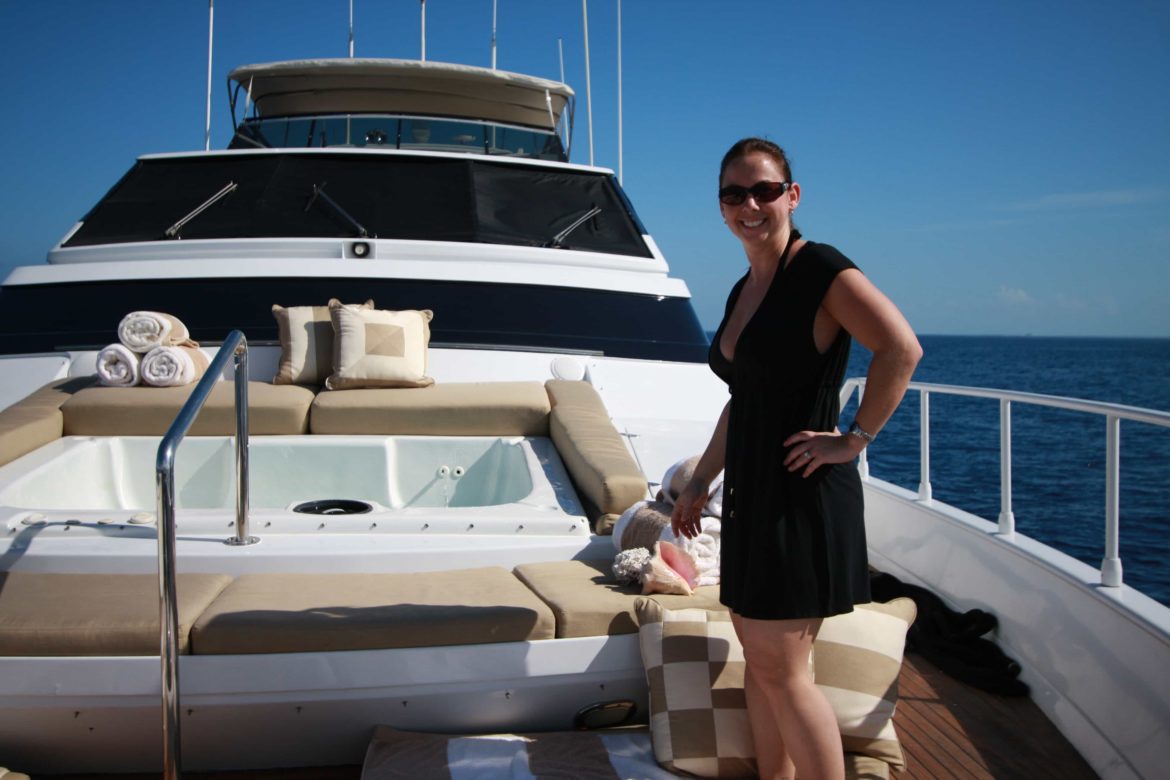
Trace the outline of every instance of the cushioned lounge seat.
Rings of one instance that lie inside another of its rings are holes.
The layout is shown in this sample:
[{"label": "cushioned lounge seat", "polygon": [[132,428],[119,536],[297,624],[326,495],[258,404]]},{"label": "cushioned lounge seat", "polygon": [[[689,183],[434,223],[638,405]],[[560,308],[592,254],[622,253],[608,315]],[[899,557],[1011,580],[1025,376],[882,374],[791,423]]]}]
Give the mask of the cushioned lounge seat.
[{"label": "cushioned lounge seat", "polygon": [[48,383],[23,399],[0,411],[0,466],[61,437],[63,430],[63,417],[60,408],[75,393],[94,384],[97,377],[83,377],[58,380]]},{"label": "cushioned lounge seat", "polygon": [[[192,383],[181,387],[93,387],[79,391],[60,407],[64,417],[64,435],[164,435],[195,387]],[[308,434],[309,409],[314,397],[313,389],[294,385],[276,385],[251,380],[248,384],[248,428],[251,435]],[[235,434],[234,381],[221,381],[215,385],[189,431],[190,435],[231,435]]]},{"label": "cushioned lounge seat", "polygon": [[554,616],[547,606],[504,568],[488,567],[476,569],[404,574],[257,574],[238,577],[207,609],[192,628],[193,652],[201,654],[308,652],[473,644],[549,639],[554,637]]},{"label": "cushioned lounge seat", "polygon": [[[551,608],[556,620],[558,638],[631,634],[638,632],[638,623],[634,610],[634,603],[641,594],[640,586],[619,584],[612,575],[612,560],[594,561],[563,561],[521,564],[513,572]],[[653,594],[653,598],[667,609],[697,608],[704,609],[726,609],[719,604],[719,586],[702,586],[691,596]]]},{"label": "cushioned lounge seat", "polygon": [[318,434],[483,435],[548,436],[549,398],[539,382],[485,382],[480,383],[441,383],[421,388],[370,388],[320,392],[313,403],[310,424],[312,432]]},{"label": "cushioned lounge seat", "polygon": [[[87,656],[158,655],[160,650],[159,596],[158,575],[78,574],[27,572],[0,572],[0,656]],[[231,576],[217,574],[178,574],[177,582],[179,652],[188,653],[190,629],[195,619],[230,582]]]},{"label": "cushioned lounge seat", "polygon": [[592,385],[584,381],[550,380],[545,385],[552,407],[549,423],[549,434],[568,469],[597,533],[609,533],[622,513],[635,503],[649,497],[647,480],[611,421],[603,401]]}]

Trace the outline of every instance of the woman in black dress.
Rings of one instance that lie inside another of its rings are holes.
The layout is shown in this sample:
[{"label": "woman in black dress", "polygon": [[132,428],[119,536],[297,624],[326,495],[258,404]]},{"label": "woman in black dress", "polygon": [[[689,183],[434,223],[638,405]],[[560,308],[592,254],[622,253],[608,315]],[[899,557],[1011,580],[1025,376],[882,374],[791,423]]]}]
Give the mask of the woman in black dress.
[{"label": "woman in black dress", "polygon": [[[719,200],[724,221],[743,246],[751,268],[731,291],[724,318],[711,345],[710,366],[728,384],[731,395],[692,479],[676,503],[672,523],[675,533],[695,537],[711,481],[724,470],[721,578],[721,601],[729,607],[747,661],[746,698],[762,778],[841,778],[844,772],[842,748],[834,713],[808,674],[808,657],[823,618],[853,610],[853,604],[870,601],[861,486],[854,460],[896,410],[922,352],[916,337],[901,313],[850,261],[830,246],[802,240],[791,219],[801,195],[783,150],[768,141],[749,137],[732,146],[721,162]],[[864,396],[847,434],[838,432],[839,393],[853,337],[873,352]]]}]

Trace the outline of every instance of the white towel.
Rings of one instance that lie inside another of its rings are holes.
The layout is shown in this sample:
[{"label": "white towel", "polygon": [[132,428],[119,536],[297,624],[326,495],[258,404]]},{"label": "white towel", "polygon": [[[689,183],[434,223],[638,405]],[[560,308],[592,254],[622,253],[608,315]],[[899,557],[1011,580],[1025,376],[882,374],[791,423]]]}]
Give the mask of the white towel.
[{"label": "white towel", "polygon": [[158,387],[182,386],[193,382],[203,375],[209,364],[209,360],[198,348],[183,346],[160,346],[153,349],[143,357],[140,368],[142,380],[145,384]]},{"label": "white towel", "polygon": [[115,387],[129,387],[138,384],[140,380],[140,356],[120,343],[115,343],[107,346],[99,352],[96,361],[96,369],[101,385]]},{"label": "white towel", "polygon": [[[664,475],[660,490],[657,496],[658,501],[673,505],[678,496],[685,488],[692,477],[699,460],[699,456],[694,456],[678,462],[669,467]],[[720,474],[711,486],[710,490],[709,499],[703,510],[704,515],[712,517],[721,517],[723,500],[722,479]]]},{"label": "white towel", "polygon": [[613,542],[618,552],[635,548],[652,549],[657,541],[671,542],[693,558],[699,576],[697,585],[719,584],[720,578],[721,519],[707,515],[700,517],[700,532],[695,538],[675,537],[670,524],[671,505],[656,501],[641,501],[634,504],[620,516],[613,529]]},{"label": "white towel", "polygon": [[118,327],[118,339],[126,347],[137,353],[146,353],[158,346],[199,346],[190,340],[188,329],[178,318],[165,313],[149,311],[136,311],[128,314],[122,319]]}]

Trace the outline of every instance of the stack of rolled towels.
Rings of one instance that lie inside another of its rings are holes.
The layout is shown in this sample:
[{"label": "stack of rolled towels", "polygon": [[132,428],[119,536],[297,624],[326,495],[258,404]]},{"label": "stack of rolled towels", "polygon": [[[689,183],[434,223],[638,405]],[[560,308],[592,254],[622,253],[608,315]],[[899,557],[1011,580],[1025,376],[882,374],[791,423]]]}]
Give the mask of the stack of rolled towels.
[{"label": "stack of rolled towels", "polygon": [[158,387],[182,386],[193,382],[201,377],[210,363],[196,342],[190,339],[188,328],[175,316],[164,313],[149,311],[136,311],[125,315],[118,327],[118,342],[108,345],[99,352],[97,359],[97,374],[102,385],[114,387],[129,387],[142,384]]}]

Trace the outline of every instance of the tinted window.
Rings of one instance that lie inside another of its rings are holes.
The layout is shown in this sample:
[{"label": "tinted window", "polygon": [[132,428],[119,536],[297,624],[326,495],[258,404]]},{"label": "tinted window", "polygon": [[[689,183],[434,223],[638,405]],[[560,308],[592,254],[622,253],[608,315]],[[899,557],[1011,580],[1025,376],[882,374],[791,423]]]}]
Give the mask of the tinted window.
[{"label": "tinted window", "polygon": [[231,329],[241,329],[253,343],[278,340],[271,305],[323,305],[330,297],[356,303],[372,298],[381,309],[431,309],[436,314],[431,324],[433,346],[478,346],[559,351],[579,351],[619,357],[691,362],[706,361],[707,341],[688,299],[566,288],[425,280],[317,279],[213,279],[122,281],[5,287],[0,290],[0,353],[10,354],[69,349],[98,349],[116,340],[116,327],[127,311],[159,310],[174,314],[186,324],[195,340],[214,343],[222,340]]}]

